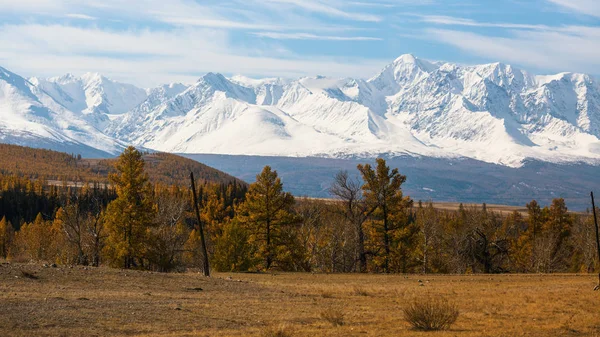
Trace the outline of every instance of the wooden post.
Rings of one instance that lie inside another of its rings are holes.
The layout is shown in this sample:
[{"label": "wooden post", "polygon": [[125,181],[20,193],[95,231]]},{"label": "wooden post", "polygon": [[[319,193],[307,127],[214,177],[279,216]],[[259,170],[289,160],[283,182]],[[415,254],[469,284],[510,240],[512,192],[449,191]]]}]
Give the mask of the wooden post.
[{"label": "wooden post", "polygon": [[190,173],[194,207],[198,223],[198,227],[201,241],[201,247],[203,255],[203,270],[204,276],[209,277],[210,275],[208,254],[204,236],[203,225],[201,220],[198,202],[197,197],[195,184],[193,172]]},{"label": "wooden post", "polygon": [[[600,265],[600,237],[598,223],[597,219],[596,210],[594,199],[594,195],[591,191],[591,196],[593,209],[593,213],[595,226],[596,232],[596,237],[598,253],[599,263]],[[600,272],[599,274],[599,283],[594,290],[599,290],[600,288]]]}]

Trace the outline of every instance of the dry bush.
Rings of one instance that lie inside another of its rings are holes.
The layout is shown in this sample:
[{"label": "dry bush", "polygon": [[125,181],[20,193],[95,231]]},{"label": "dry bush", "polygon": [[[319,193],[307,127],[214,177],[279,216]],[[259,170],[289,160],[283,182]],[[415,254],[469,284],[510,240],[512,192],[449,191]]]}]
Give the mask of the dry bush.
[{"label": "dry bush", "polygon": [[39,279],[39,277],[32,273],[27,272],[22,270],[21,273],[23,277],[31,279],[35,279],[35,280]]},{"label": "dry bush", "polygon": [[333,325],[334,326],[340,326],[344,325],[344,314],[341,310],[333,308],[329,308],[324,310],[320,313],[321,318],[322,318]]},{"label": "dry bush", "polygon": [[459,312],[455,304],[449,302],[448,300],[439,298],[426,298],[424,299],[415,299],[405,307],[403,311],[405,320],[412,325],[414,329],[427,331],[438,330],[445,330],[449,329],[451,325],[455,323],[459,315]]},{"label": "dry bush", "polygon": [[332,292],[327,291],[323,291],[321,294],[321,297],[324,298],[334,298],[334,296]]},{"label": "dry bush", "polygon": [[261,336],[266,337],[289,337],[293,336],[293,333],[292,328],[285,324],[280,324],[282,325],[276,326],[278,327],[270,326],[266,328],[262,331]]},{"label": "dry bush", "polygon": [[355,287],[353,291],[354,295],[359,296],[369,296],[369,294],[364,288],[356,287]]}]

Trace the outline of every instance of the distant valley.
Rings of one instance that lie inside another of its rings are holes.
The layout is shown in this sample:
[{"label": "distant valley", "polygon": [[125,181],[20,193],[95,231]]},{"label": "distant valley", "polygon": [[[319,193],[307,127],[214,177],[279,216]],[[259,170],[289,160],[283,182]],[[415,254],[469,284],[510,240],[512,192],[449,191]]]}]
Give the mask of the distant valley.
[{"label": "distant valley", "polygon": [[[519,168],[513,168],[467,159],[455,160],[404,156],[406,157],[387,158],[388,165],[399,169],[401,173],[407,176],[407,180],[403,187],[404,191],[416,201],[442,201],[522,206],[534,199],[543,204],[550,204],[553,198],[563,197],[570,209],[584,211],[591,207],[589,196],[591,190],[600,191],[600,179],[598,179],[598,167],[582,163],[568,164],[556,164],[537,161],[529,161]],[[324,198],[330,198],[329,189],[334,176],[340,170],[346,170],[353,175],[358,175],[356,164],[374,162],[374,160],[362,159],[298,158],[216,155],[204,154],[197,155],[183,154],[187,157],[233,175],[247,182],[253,182],[263,166],[269,165],[279,172],[286,189],[296,195]]]}]

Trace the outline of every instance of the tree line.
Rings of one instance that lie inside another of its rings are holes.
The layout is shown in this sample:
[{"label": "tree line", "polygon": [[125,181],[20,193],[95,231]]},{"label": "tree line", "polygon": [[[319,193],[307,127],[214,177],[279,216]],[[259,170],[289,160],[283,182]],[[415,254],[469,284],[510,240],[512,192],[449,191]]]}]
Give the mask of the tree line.
[{"label": "tree line", "polygon": [[142,154],[132,147],[122,153],[110,178],[110,186],[86,185],[82,188],[47,186],[43,181],[0,175],[0,257],[18,261],[45,261],[66,264],[84,264],[166,271],[202,268],[203,253],[199,230],[204,228],[210,264],[217,271],[271,271],[411,273],[484,273],[593,272],[598,270],[593,222],[590,214],[570,214],[563,199],[554,199],[551,205],[543,207],[534,200],[527,205],[527,212],[506,214],[491,211],[485,206],[460,207],[454,211],[436,209],[431,202],[414,201],[403,193],[402,186],[406,179],[397,169],[391,169],[383,159],[357,167],[360,178],[344,171],[337,174],[330,188],[331,200],[296,198],[285,191],[277,172],[266,166],[249,187],[234,180],[226,183],[203,183],[197,188],[201,227],[196,219],[189,186],[150,184]]}]

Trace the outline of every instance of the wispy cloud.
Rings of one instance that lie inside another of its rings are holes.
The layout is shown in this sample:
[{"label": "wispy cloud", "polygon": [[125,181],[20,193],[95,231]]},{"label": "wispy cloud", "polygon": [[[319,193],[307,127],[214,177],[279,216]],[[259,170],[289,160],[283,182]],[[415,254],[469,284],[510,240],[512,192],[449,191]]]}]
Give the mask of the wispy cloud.
[{"label": "wispy cloud", "polygon": [[577,12],[586,15],[600,17],[600,1],[596,0],[546,0],[557,5]]},{"label": "wispy cloud", "polygon": [[[82,73],[89,71],[98,71],[117,79],[128,81],[134,79],[136,84],[150,86],[173,81],[192,82],[203,73],[210,71],[228,74],[238,73],[253,76],[285,76],[294,77],[318,74],[333,76],[350,76],[369,77],[385,64],[385,60],[369,60],[357,58],[301,57],[294,55],[277,55],[277,47],[254,50],[230,44],[228,33],[218,30],[199,28],[176,29],[169,31],[136,30],[124,31],[109,31],[96,28],[84,28],[59,25],[0,25],[0,45],[4,46],[0,51],[0,64],[12,70],[27,76],[53,76],[68,72]],[[271,50],[270,54],[263,54],[264,49]]]},{"label": "wispy cloud", "polygon": [[[372,22],[378,22],[382,21],[382,18],[376,15],[345,11],[339,8],[343,6],[344,2],[331,1],[309,0],[260,0],[266,3],[282,4],[291,5],[298,7],[311,12],[314,12],[330,16],[352,20]],[[338,8],[328,3],[336,3],[340,6]]]},{"label": "wispy cloud", "polygon": [[65,16],[70,18],[86,20],[95,20],[98,18],[91,16],[87,15],[78,13],[69,13],[65,15]]},{"label": "wispy cloud", "polygon": [[[600,74],[599,27],[585,27],[600,16],[600,0],[536,0],[536,4],[557,9],[546,18],[544,13],[537,13],[534,20],[529,20],[525,11],[515,23],[507,13],[535,8],[530,1],[514,0],[487,5],[477,0],[168,0],[0,0],[0,64],[26,75],[55,75],[68,71],[101,71],[114,77],[148,85],[172,80],[189,81],[207,71],[263,76],[277,75],[300,76],[315,74],[368,77],[399,54],[414,52],[423,57],[437,59],[452,57],[455,61],[472,60],[474,55],[486,60],[520,64],[545,70],[578,70]],[[379,48],[365,48],[378,42]]]},{"label": "wispy cloud", "polygon": [[286,33],[264,32],[253,33],[257,36],[264,37],[272,39],[289,40],[316,40],[339,41],[380,41],[384,39],[375,37],[351,36],[336,36],[318,35],[306,33]]},{"label": "wispy cloud", "polygon": [[501,28],[516,29],[531,29],[535,30],[550,29],[550,27],[546,25],[517,24],[513,23],[507,23],[503,22],[499,23],[485,22],[476,21],[471,19],[461,18],[449,16],[425,15],[412,14],[412,16],[416,16],[423,22],[435,24],[440,25],[451,25],[456,26],[477,27]]},{"label": "wispy cloud", "polygon": [[547,69],[553,71],[562,71],[569,70],[573,71],[597,73],[600,68],[600,27],[567,26],[558,28],[540,31],[532,30],[514,30],[508,37],[488,36],[479,33],[440,29],[428,29],[427,32],[431,38],[442,43],[451,45],[471,54],[486,58],[490,60],[513,63],[539,69]]}]

